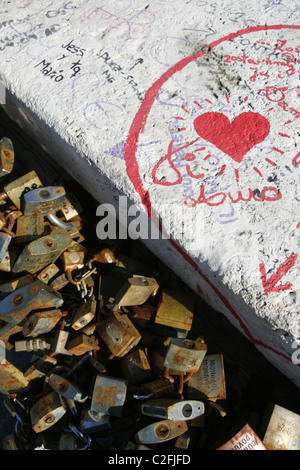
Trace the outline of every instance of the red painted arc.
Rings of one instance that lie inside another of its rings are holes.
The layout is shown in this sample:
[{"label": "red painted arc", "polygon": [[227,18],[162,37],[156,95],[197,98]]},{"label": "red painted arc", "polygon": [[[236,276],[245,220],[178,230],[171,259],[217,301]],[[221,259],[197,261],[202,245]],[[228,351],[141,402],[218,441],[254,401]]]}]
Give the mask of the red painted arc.
[{"label": "red painted arc", "polygon": [[[142,103],[132,122],[124,148],[124,156],[127,174],[140,197],[142,202],[147,210],[149,218],[151,218],[152,209],[149,192],[144,189],[142,180],[140,176],[136,154],[138,141],[140,136],[144,131],[148,116],[152,106],[161,88],[170,77],[181,70],[190,63],[206,54],[217,46],[226,41],[230,41],[242,35],[260,31],[290,29],[300,29],[300,25],[260,25],[243,29],[212,42],[208,45],[206,50],[198,52],[181,60],[165,72],[149,89],[146,93]],[[201,271],[199,267],[196,263],[175,241],[170,238],[169,241],[172,245],[182,256],[198,273],[202,279],[206,282],[219,298],[227,309],[239,323],[246,336],[255,344],[269,350],[286,359],[291,361],[291,358],[276,350],[270,346],[255,338],[230,303],[214,284]]]}]

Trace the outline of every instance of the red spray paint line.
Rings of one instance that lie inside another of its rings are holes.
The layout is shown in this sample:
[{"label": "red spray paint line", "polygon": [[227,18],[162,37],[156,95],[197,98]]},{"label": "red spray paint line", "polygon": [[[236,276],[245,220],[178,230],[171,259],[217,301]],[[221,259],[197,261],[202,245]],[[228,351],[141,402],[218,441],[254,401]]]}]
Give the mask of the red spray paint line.
[{"label": "red spray paint line", "polygon": [[[212,42],[206,50],[198,52],[181,60],[169,69],[149,88],[139,109],[132,122],[124,148],[124,156],[127,174],[140,197],[142,202],[147,210],[150,219],[153,211],[151,204],[149,192],[144,189],[142,180],[139,172],[139,168],[136,155],[137,151],[137,146],[140,135],[144,132],[148,116],[152,106],[161,88],[175,73],[180,71],[187,65],[205,55],[211,50],[226,41],[230,41],[242,35],[260,31],[292,29],[300,29],[300,25],[260,25],[243,29]],[[276,350],[253,337],[247,326],[243,322],[238,314],[219,290],[213,284],[205,274],[203,274],[199,267],[191,257],[173,240],[169,239],[170,243],[193,268],[197,271],[199,275],[209,286],[219,298],[225,307],[239,323],[246,336],[255,344],[271,351],[290,361],[291,358]],[[185,108],[184,111],[188,112]]]}]

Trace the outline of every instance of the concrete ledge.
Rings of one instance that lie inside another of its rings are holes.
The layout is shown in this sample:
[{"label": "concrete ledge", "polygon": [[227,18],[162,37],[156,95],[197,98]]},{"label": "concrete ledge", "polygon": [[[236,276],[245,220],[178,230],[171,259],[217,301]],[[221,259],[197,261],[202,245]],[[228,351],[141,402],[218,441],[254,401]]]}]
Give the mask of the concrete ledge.
[{"label": "concrete ledge", "polygon": [[135,203],[146,218],[151,217],[153,228],[159,218],[170,239],[145,239],[144,243],[215,309],[223,314],[262,351],[265,357],[299,387],[299,293],[299,233],[297,176],[300,159],[297,141],[300,112],[299,72],[300,68],[299,28],[296,23],[297,12],[291,0],[287,0],[284,6],[271,1],[261,4],[232,1],[219,4],[208,1],[126,1],[102,2],[101,6],[94,0],[62,2],[25,0],[18,7],[6,2],[0,16],[0,78],[7,88],[5,110],[100,202],[111,204],[125,224],[135,219],[123,212],[119,214],[119,196],[126,196],[127,207]]}]

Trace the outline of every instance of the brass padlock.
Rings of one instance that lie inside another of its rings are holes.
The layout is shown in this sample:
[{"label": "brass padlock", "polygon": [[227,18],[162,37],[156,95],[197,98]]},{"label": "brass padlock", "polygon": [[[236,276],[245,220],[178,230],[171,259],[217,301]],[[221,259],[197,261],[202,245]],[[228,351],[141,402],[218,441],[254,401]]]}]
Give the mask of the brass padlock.
[{"label": "brass padlock", "polygon": [[163,325],[172,327],[178,329],[190,331],[192,326],[193,318],[193,301],[191,297],[185,293],[174,291],[167,291],[163,290],[161,293],[160,299],[155,318],[155,323]]},{"label": "brass padlock", "polygon": [[38,400],[30,409],[30,417],[33,430],[37,433],[43,432],[48,429],[56,423],[63,417],[66,412],[66,406],[61,396],[54,391],[52,391]]},{"label": "brass padlock", "polygon": [[63,268],[65,272],[67,278],[69,282],[73,284],[77,284],[77,283],[72,277],[72,271],[76,270],[80,270],[84,268],[84,261],[85,253],[81,251],[82,252],[73,252],[66,251],[62,254],[61,258],[63,262]]},{"label": "brass padlock", "polygon": [[180,421],[191,420],[203,415],[204,411],[204,403],[200,401],[196,400],[178,400],[170,398],[161,398],[157,399],[149,400],[142,404],[141,409],[142,414],[149,416],[162,418],[167,419],[174,421]]},{"label": "brass padlock", "polygon": [[50,264],[50,265],[45,268],[37,275],[37,279],[39,279],[43,282],[47,284],[48,284],[51,279],[59,272],[59,268],[53,263]]},{"label": "brass padlock", "polygon": [[35,337],[39,335],[47,333],[53,329],[62,317],[63,313],[58,309],[53,309],[55,310],[40,311],[32,314],[28,317],[23,326],[22,333],[24,337]]},{"label": "brass padlock", "polygon": [[123,374],[126,380],[130,383],[134,384],[141,381],[149,378],[152,374],[150,364],[147,357],[145,353],[142,349],[136,349],[121,358],[120,362],[120,366]]},{"label": "brass padlock", "polygon": [[189,396],[197,396],[211,400],[226,399],[226,388],[224,367],[223,354],[216,354],[214,355],[206,355],[202,362],[200,367],[187,382],[189,394]]},{"label": "brass padlock", "polygon": [[263,421],[262,427],[263,443],[268,450],[300,450],[300,415],[276,404],[270,404],[267,408]]},{"label": "brass padlock", "polygon": [[96,299],[92,298],[79,307],[79,308],[76,312],[72,321],[72,327],[74,330],[78,330],[84,327],[93,320],[96,314],[96,310],[97,304]]},{"label": "brass padlock", "polygon": [[24,242],[28,243],[36,239],[42,235],[45,229],[44,218],[43,213],[32,213],[34,214],[24,215],[18,217],[16,227],[16,233],[15,242],[18,243],[24,243]]},{"label": "brass padlock", "polygon": [[69,281],[66,274],[64,273],[63,273],[50,282],[50,287],[56,291],[58,291],[65,287],[65,286],[69,284]]},{"label": "brass padlock", "polygon": [[69,221],[80,215],[83,211],[83,209],[81,205],[76,197],[73,193],[68,193],[68,195],[64,197],[64,201],[63,201],[61,209],[60,209],[66,221]]},{"label": "brass padlock", "polygon": [[100,321],[97,331],[101,339],[103,340],[114,356],[121,357],[125,355],[130,350],[137,345],[141,338],[140,334],[126,314],[122,315],[117,312],[111,312],[106,320]]},{"label": "brass padlock", "polygon": [[122,416],[122,412],[126,397],[127,391],[127,381],[120,379],[104,375],[97,375],[95,380],[90,410],[92,415],[106,414],[119,417]]},{"label": "brass padlock", "polygon": [[64,188],[60,186],[49,186],[32,190],[24,194],[23,199],[22,210],[24,215],[32,214],[37,212],[41,213],[46,216],[51,213],[56,213],[62,207],[65,197],[66,192]]},{"label": "brass padlock", "polygon": [[9,198],[17,209],[21,211],[21,207],[23,195],[29,191],[34,190],[40,187],[42,187],[42,183],[34,170],[15,180],[4,187],[4,191],[0,195],[0,200],[5,200],[3,199]]},{"label": "brass padlock", "polygon": [[13,324],[19,324],[30,312],[32,310],[51,308],[57,308],[61,306],[64,301],[61,295],[46,284],[39,280],[29,284],[28,284],[13,292],[0,302],[0,319]]},{"label": "brass padlock", "polygon": [[119,291],[116,295],[114,302],[116,307],[123,306],[129,306],[140,305],[146,302],[150,296],[158,291],[159,286],[154,278],[150,278],[143,276],[139,276],[137,275],[127,279]]},{"label": "brass padlock", "polygon": [[135,438],[135,442],[142,444],[156,444],[168,441],[172,439],[176,438],[180,435],[186,432],[188,428],[186,421],[180,421],[162,420],[151,424],[145,427],[136,433]]},{"label": "brass padlock", "polygon": [[68,340],[66,345],[66,349],[69,353],[69,354],[77,356],[82,355],[89,351],[95,350],[99,350],[100,348],[98,345],[98,340],[93,337],[88,336],[83,333],[79,335],[72,338]]},{"label": "brass padlock", "polygon": [[26,271],[33,274],[44,268],[47,265],[55,262],[73,241],[66,231],[59,231],[42,237],[28,244],[18,258],[13,267],[13,272],[16,273]]},{"label": "brass padlock", "polygon": [[6,176],[12,172],[14,166],[15,156],[13,145],[12,141],[5,137],[0,141],[0,177]]}]

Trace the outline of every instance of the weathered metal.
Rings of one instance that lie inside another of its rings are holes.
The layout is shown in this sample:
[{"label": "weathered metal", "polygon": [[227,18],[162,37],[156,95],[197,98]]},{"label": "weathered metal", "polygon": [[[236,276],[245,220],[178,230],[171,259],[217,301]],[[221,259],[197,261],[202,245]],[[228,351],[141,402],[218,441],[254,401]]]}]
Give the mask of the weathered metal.
[{"label": "weathered metal", "polygon": [[94,385],[93,392],[90,409],[93,414],[106,414],[120,417],[122,414],[122,409],[126,398],[127,390],[127,381],[120,379],[108,376],[101,375],[97,375],[95,381]]},{"label": "weathered metal", "polygon": [[300,450],[300,415],[278,405],[271,405],[267,411],[266,409],[266,415],[265,419],[269,419],[266,429],[264,433],[263,442],[268,450]]},{"label": "weathered metal", "polygon": [[188,427],[186,421],[179,421],[163,420],[151,424],[145,427],[136,433],[135,438],[135,442],[142,444],[156,444],[168,441],[177,437],[187,431]]},{"label": "weathered metal", "polygon": [[206,355],[201,364],[199,369],[191,377],[188,382],[189,393],[201,396],[201,397],[212,400],[226,399],[226,387],[223,354],[216,354],[214,355]]},{"label": "weathered metal", "polygon": [[18,324],[33,310],[49,308],[58,308],[64,303],[62,296],[46,284],[38,280],[24,286],[11,293],[0,302],[0,319],[13,324]]},{"label": "weathered metal", "polygon": [[160,300],[157,310],[155,318],[155,323],[164,325],[179,329],[190,331],[192,326],[193,318],[193,300],[190,295],[172,291],[168,291],[162,290]]}]

